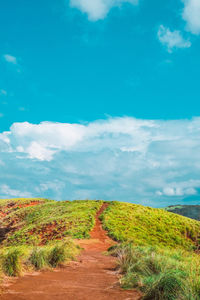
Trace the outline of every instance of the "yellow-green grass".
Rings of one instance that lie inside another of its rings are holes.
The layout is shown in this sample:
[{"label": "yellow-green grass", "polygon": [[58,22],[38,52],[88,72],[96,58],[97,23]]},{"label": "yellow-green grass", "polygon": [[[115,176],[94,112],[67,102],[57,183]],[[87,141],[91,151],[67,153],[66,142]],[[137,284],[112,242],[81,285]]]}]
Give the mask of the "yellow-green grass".
[{"label": "yellow-green grass", "polygon": [[88,200],[82,201],[51,201],[45,200],[39,205],[24,207],[20,208],[20,204],[17,210],[10,211],[6,216],[2,217],[0,227],[9,229],[3,240],[2,245],[7,246],[17,246],[26,244],[35,245],[47,244],[50,240],[59,240],[66,237],[79,238],[89,238],[89,233],[94,226],[96,213],[102,204],[102,201],[92,201]]},{"label": "yellow-green grass", "polygon": [[39,270],[50,268],[54,268],[62,264],[62,265],[72,260],[74,260],[80,251],[79,246],[75,245],[73,241],[69,239],[66,239],[62,241],[56,241],[52,242],[47,246],[36,246],[38,247],[24,245],[18,246],[2,247],[0,250],[0,269],[2,275],[13,276],[17,276],[22,275],[24,271]]},{"label": "yellow-green grass", "polygon": [[134,288],[139,289],[143,295],[142,299],[151,300],[200,300],[200,267],[199,256],[197,254],[179,249],[173,249],[154,247],[134,246],[133,243],[125,243],[115,247],[112,251],[113,255],[117,256],[119,269],[123,275],[121,279],[121,286],[127,289]]},{"label": "yellow-green grass", "polygon": [[132,241],[136,245],[149,246],[149,245],[172,248],[179,248],[187,250],[194,250],[198,248],[200,243],[200,222],[172,213],[166,211],[161,209],[157,209],[128,203],[112,202],[103,214],[102,217],[104,228],[108,230],[110,236],[116,240],[123,242],[124,241]]}]

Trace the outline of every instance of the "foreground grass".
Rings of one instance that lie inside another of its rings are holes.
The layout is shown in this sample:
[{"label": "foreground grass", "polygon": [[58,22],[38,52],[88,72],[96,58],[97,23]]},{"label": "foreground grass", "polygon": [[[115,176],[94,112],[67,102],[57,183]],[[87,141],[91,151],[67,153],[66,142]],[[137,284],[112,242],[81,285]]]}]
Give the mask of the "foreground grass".
[{"label": "foreground grass", "polygon": [[103,225],[108,231],[110,236],[115,239],[122,242],[132,240],[135,245],[149,246],[150,245],[156,245],[160,247],[178,248],[190,251],[197,249],[200,243],[200,222],[178,215],[166,211],[161,209],[156,209],[128,203],[112,202],[102,216]]},{"label": "foreground grass", "polygon": [[134,246],[133,243],[125,243],[114,248],[116,249],[111,250],[112,254],[118,257],[119,270],[123,275],[121,279],[121,283],[124,288],[138,288],[143,294],[143,299],[150,300],[200,300],[200,264],[198,255],[189,253],[182,250],[177,250],[161,249],[157,247],[148,247]]},{"label": "foreground grass", "polygon": [[25,244],[32,245],[42,245],[47,244],[52,240],[58,240],[66,237],[79,238],[89,238],[89,233],[94,226],[96,213],[102,204],[102,201],[92,201],[87,200],[83,201],[62,201],[58,202],[54,201],[45,201],[33,206],[17,206],[18,208],[11,211],[1,219],[1,227],[9,228],[9,231],[4,239],[3,244],[4,246],[25,245]]},{"label": "foreground grass", "polygon": [[74,244],[72,240],[68,239],[64,241],[57,241],[52,243],[47,246],[35,247],[25,246],[21,246],[1,248],[0,253],[0,266],[1,274],[9,276],[19,276],[25,271],[36,270],[40,270],[50,268],[54,268],[60,265],[68,262],[75,259],[76,255],[80,252],[79,248]]}]

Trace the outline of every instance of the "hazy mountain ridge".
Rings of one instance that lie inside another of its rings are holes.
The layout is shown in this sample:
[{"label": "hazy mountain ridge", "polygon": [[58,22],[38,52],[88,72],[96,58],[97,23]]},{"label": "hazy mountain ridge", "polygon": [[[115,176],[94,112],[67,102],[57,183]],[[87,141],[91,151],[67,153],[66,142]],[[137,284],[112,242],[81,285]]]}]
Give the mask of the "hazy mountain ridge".
[{"label": "hazy mountain ridge", "polygon": [[172,205],[165,208],[168,212],[172,212],[186,217],[200,221],[200,205]]}]

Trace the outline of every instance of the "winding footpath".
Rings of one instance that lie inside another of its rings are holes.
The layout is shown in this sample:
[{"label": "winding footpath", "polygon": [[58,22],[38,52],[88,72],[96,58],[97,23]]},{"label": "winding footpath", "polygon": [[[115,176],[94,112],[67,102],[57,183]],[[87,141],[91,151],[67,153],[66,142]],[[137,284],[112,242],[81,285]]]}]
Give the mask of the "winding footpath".
[{"label": "winding footpath", "polygon": [[96,223],[94,228],[91,233],[91,239],[87,240],[79,240],[77,243],[84,249],[76,262],[72,262],[69,266],[52,271],[48,271],[30,274],[20,278],[16,279],[6,287],[4,293],[0,298],[2,300],[140,300],[140,295],[135,291],[126,291],[120,288],[118,275],[115,270],[116,266],[116,258],[104,254],[103,252],[107,250],[115,242],[107,236],[107,232],[103,230],[99,216],[109,204],[103,204],[96,216]]}]

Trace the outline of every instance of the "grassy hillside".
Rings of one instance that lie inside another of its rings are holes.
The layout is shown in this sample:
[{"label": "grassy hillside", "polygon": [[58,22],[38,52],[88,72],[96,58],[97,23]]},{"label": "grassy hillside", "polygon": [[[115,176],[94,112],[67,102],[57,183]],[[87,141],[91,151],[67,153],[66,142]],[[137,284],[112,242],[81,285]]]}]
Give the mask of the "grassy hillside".
[{"label": "grassy hillside", "polygon": [[119,241],[127,241],[132,240],[135,245],[149,246],[150,245],[158,245],[159,247],[180,248],[187,250],[194,250],[198,248],[200,241],[200,222],[171,213],[161,209],[156,209],[133,204],[116,202],[112,202],[102,216],[104,226],[108,231],[111,237]]},{"label": "grassy hillside", "polygon": [[182,215],[183,216],[194,219],[200,221],[200,205],[180,205],[176,206],[170,206],[165,208],[165,210],[171,212]]},{"label": "grassy hillside", "polygon": [[[198,252],[200,241],[200,222],[160,209],[156,209],[128,203],[110,202],[108,207],[101,216],[104,227],[112,238],[120,242],[111,251],[118,259],[119,268],[122,274],[121,283],[124,288],[139,288],[143,294],[143,299],[150,300],[200,300],[200,269]],[[94,225],[96,213],[104,202],[91,200],[79,201],[57,201],[42,199],[9,199],[0,201],[0,270],[5,274],[11,276],[19,275],[25,269],[42,269],[56,266],[69,260],[74,259],[80,250],[73,242],[72,238],[89,238],[89,234]]]},{"label": "grassy hillside", "polygon": [[138,205],[125,203],[113,202],[107,209],[102,216],[104,226],[108,231],[110,236],[119,241],[122,242],[111,248],[110,252],[118,258],[118,268],[122,275],[120,282],[123,288],[138,288],[143,294],[142,300],[200,300],[200,272],[199,255],[195,252],[199,247],[199,242],[200,222],[171,213],[161,209],[155,209]]},{"label": "grassy hillside", "polygon": [[41,199],[19,199],[15,200],[3,200],[1,203],[2,215],[0,219],[1,232],[5,235],[1,238],[4,246],[29,244],[30,245],[43,245],[52,240],[58,240],[65,237],[80,238],[85,238],[89,237],[89,232],[92,228],[94,224],[94,216],[101,205],[101,201],[62,201],[58,202]]},{"label": "grassy hillside", "polygon": [[3,274],[10,276],[16,276],[21,275],[24,271],[28,271],[33,269],[38,270],[55,267],[75,258],[81,249],[73,242],[72,238],[88,238],[95,221],[95,214],[102,204],[102,201],[63,201],[59,202],[51,200],[37,198],[29,199],[8,199],[0,200],[0,280]]}]

